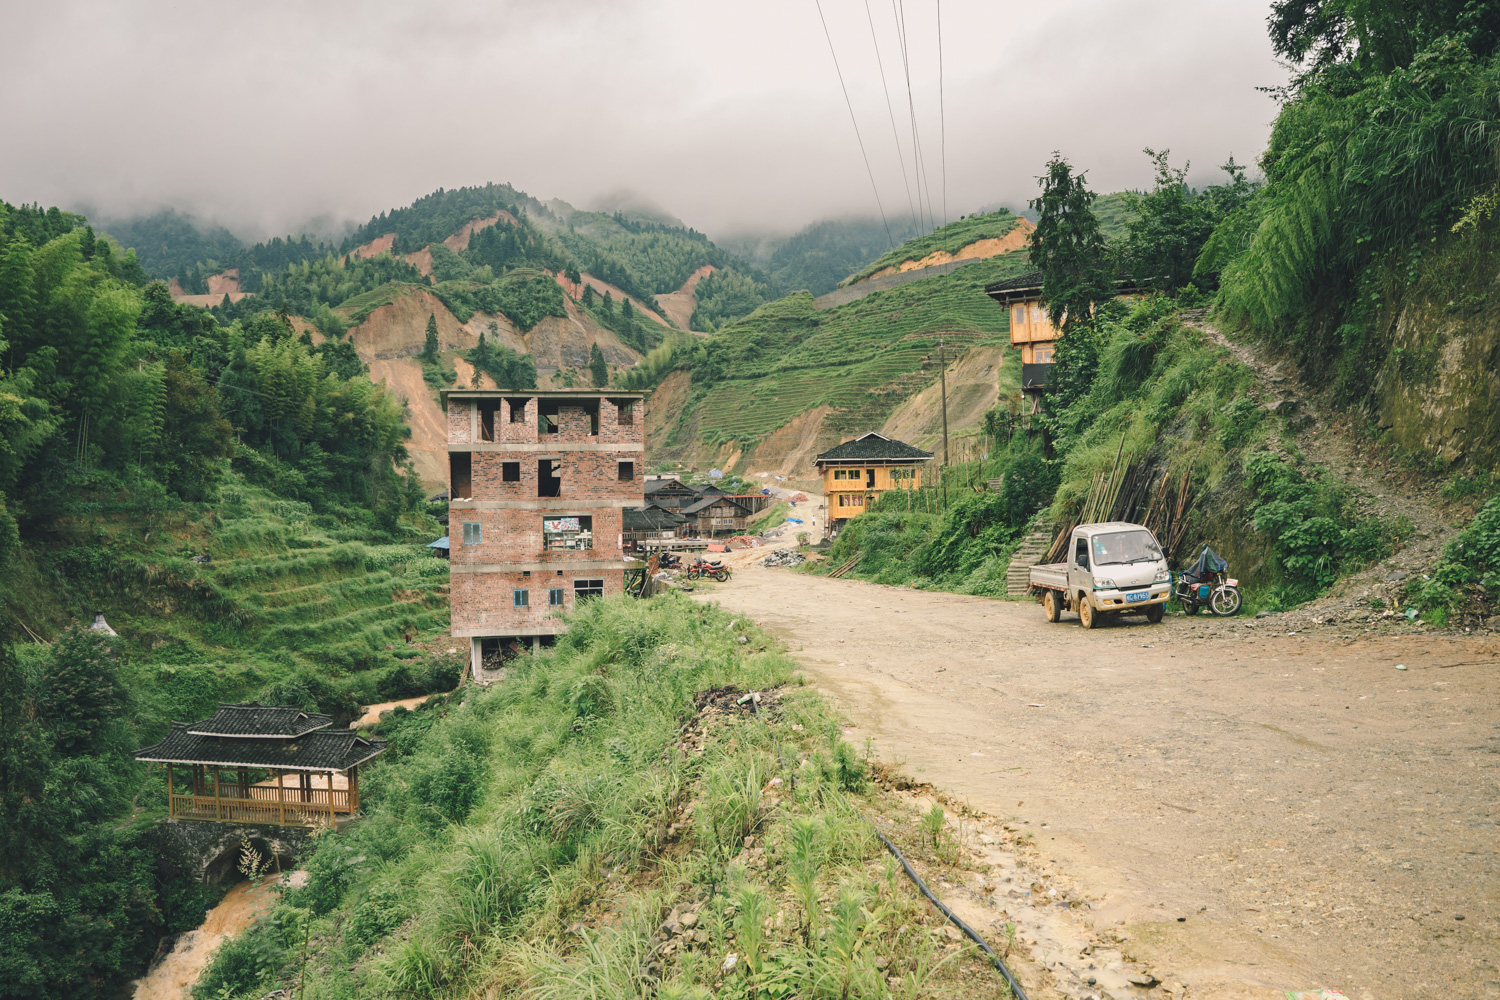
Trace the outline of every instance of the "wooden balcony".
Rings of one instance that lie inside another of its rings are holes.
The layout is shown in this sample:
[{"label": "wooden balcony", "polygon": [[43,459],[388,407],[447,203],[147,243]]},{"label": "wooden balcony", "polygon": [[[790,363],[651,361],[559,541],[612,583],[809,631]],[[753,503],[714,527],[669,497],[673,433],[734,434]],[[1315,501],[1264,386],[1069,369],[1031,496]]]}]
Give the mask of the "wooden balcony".
[{"label": "wooden balcony", "polygon": [[187,787],[197,791],[179,792],[169,775],[169,819],[201,820],[234,823],[247,823],[286,826],[334,826],[358,813],[357,769],[347,776],[340,774],[285,774],[254,784],[232,781],[218,781],[219,775],[210,769],[196,773]]}]

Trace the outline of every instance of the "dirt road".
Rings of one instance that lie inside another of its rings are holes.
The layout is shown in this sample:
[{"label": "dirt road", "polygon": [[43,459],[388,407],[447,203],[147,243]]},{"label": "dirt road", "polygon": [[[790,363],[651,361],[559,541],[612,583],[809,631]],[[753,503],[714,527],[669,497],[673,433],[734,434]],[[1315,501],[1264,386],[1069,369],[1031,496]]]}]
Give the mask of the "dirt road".
[{"label": "dirt road", "polygon": [[880,755],[975,807],[1033,830],[1043,855],[1090,897],[1097,927],[1124,921],[1135,954],[1200,996],[1281,997],[1283,990],[1338,987],[1357,1000],[1409,997],[1500,997],[1500,646],[1493,639],[1406,635],[1348,641],[1327,633],[1277,634],[1278,620],[1168,619],[1160,625],[1121,621],[1087,634],[1073,617],[1049,626],[1036,605],[817,578],[756,566],[742,553],[733,579],[699,595],[750,615],[780,637],[853,724],[852,740],[872,739]]}]

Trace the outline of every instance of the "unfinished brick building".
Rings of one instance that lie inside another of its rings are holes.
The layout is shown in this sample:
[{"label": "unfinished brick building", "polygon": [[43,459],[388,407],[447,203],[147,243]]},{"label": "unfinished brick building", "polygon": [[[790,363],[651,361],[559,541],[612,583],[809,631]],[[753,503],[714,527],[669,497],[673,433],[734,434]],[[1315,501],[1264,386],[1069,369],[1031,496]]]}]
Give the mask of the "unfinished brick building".
[{"label": "unfinished brick building", "polygon": [[450,465],[449,516],[452,636],[470,638],[470,658],[477,678],[508,651],[549,641],[562,629],[554,613],[570,611],[577,601],[624,591],[623,508],[643,505],[644,394],[598,390],[526,391],[455,390],[445,393]]}]

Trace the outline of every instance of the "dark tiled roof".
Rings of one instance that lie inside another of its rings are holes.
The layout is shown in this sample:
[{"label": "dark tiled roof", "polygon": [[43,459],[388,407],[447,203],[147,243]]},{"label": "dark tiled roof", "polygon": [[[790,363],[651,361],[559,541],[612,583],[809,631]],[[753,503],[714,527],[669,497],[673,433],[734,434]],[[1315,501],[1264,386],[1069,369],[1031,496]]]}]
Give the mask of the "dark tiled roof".
[{"label": "dark tiled roof", "polygon": [[687,520],[680,513],[652,505],[641,508],[624,508],[623,513],[623,530],[656,530],[674,528]]},{"label": "dark tiled roof", "polygon": [[692,487],[677,480],[649,480],[644,485],[644,493],[648,495],[659,493],[675,493],[681,495],[696,495],[697,491]]},{"label": "dark tiled roof", "polygon": [[173,723],[163,740],[157,744],[137,751],[134,756],[139,761],[320,771],[344,771],[383,752],[387,741],[376,738],[363,738],[354,730],[320,730],[308,733],[294,740],[223,740],[217,737],[197,735],[189,731],[189,723]]},{"label": "dark tiled roof", "polygon": [[330,726],[333,721],[331,716],[307,712],[294,707],[263,705],[253,702],[242,704],[220,703],[218,711],[208,719],[188,725],[188,732],[196,735],[215,736],[252,736],[294,738],[315,730]]},{"label": "dark tiled roof", "polygon": [[885,461],[924,461],[932,458],[932,454],[896,440],[887,438],[875,432],[867,433],[816,456],[815,463],[828,462]]},{"label": "dark tiled roof", "polygon": [[731,505],[745,515],[750,514],[749,510],[742,505],[724,495],[706,497],[690,505],[683,507],[681,511],[684,515],[696,514],[717,504],[722,503]]},{"label": "dark tiled roof", "polygon": [[985,293],[992,295],[998,292],[1029,290],[1035,290],[1039,292],[1043,282],[1043,274],[1041,270],[1033,270],[1018,276],[985,286]]}]

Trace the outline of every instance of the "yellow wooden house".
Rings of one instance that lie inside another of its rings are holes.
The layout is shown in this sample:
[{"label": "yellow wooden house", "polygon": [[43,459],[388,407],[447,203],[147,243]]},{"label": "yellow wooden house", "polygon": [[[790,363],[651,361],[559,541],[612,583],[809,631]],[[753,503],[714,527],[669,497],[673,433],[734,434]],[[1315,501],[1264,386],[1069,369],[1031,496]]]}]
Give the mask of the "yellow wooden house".
[{"label": "yellow wooden house", "polygon": [[823,490],[827,504],[827,526],[829,534],[836,534],[844,522],[861,513],[887,490],[896,489],[914,490],[922,485],[922,466],[932,458],[932,454],[872,431],[841,444],[817,456],[814,463],[823,475]]}]

